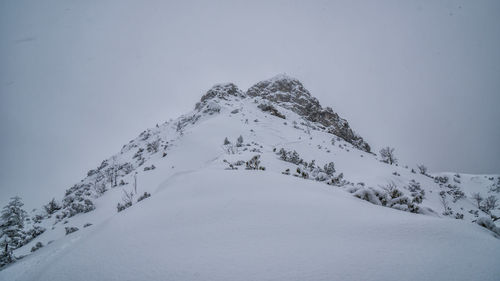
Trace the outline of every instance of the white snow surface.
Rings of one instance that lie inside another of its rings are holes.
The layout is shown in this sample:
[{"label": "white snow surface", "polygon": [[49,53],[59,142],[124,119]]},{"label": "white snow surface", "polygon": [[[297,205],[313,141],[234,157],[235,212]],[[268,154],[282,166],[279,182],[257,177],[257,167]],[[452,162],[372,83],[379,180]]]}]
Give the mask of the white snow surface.
[{"label": "white snow surface", "polygon": [[[287,119],[275,117],[257,108],[259,99],[231,97],[225,99],[214,99],[220,112],[202,113],[205,107],[148,131],[150,137],[145,140],[143,135],[132,141],[113,157],[113,161],[134,163],[133,155],[150,140],[156,137],[168,142],[168,146],[156,153],[145,153],[145,162],[140,166],[134,165],[138,181],[138,196],[147,190],[152,196],[121,212],[116,212],[116,204],[121,201],[123,190],[133,191],[133,172],[121,178],[128,184],[109,189],[102,197],[94,198],[95,210],[58,221],[54,215],[41,222],[47,231],[14,253],[22,259],[0,271],[0,280],[18,281],[47,280],[55,281],[80,280],[359,280],[500,280],[500,240],[490,231],[475,224],[477,207],[470,198],[471,193],[478,192],[485,196],[499,194],[489,191],[498,175],[460,175],[458,185],[467,197],[449,204],[453,211],[465,215],[463,220],[444,216],[439,194],[444,189],[429,176],[411,172],[411,167],[389,165],[381,162],[376,155],[358,150],[342,140],[331,141],[334,136],[316,128],[307,129],[299,115],[275,105]],[[392,181],[404,190],[411,179],[419,182],[426,193],[422,206],[425,214],[414,214],[372,204],[354,197],[348,190],[361,188],[360,181],[367,187],[377,188]],[[314,159],[319,167],[334,161],[337,174],[341,172],[349,183],[345,188],[282,174],[288,168],[293,173],[297,166],[279,159],[273,149],[296,150],[307,163]],[[246,161],[255,155],[261,155],[261,164],[266,170],[245,170],[243,165],[237,170],[227,170],[226,162]],[[233,147],[234,155],[222,144],[225,136],[234,144],[239,135],[243,135],[244,147]],[[194,114],[200,116],[196,121],[190,122],[179,133],[177,123]],[[66,235],[63,229],[68,226],[78,227],[79,231]],[[29,251],[37,241],[46,245],[34,253]],[[451,183],[456,173],[443,173],[435,176],[448,176]],[[155,165],[155,170],[144,171],[143,167]],[[93,177],[86,177],[81,183],[92,182]],[[84,229],[84,223],[93,223]]]}]

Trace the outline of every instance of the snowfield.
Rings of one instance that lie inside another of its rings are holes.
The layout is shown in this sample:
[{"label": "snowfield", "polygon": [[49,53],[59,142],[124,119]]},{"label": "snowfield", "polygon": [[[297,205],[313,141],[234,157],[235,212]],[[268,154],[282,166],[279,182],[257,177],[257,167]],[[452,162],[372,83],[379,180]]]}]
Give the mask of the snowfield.
[{"label": "snowfield", "polygon": [[161,185],[152,198],[113,216],[98,225],[70,234],[2,272],[3,280],[321,280],[499,280],[500,242],[484,229],[455,220],[447,220],[379,207],[359,200],[342,191],[311,181],[302,181],[265,171],[225,171],[205,169],[198,172],[181,174]]},{"label": "snowfield", "polygon": [[[47,280],[55,281],[80,280],[393,280],[500,280],[500,236],[475,223],[480,217],[489,217],[472,198],[472,193],[497,197],[499,193],[493,190],[500,179],[499,175],[473,175],[450,173],[420,174],[414,164],[389,165],[380,161],[380,156],[358,149],[352,144],[330,133],[320,124],[306,120],[288,104],[272,102],[273,110],[264,111],[259,105],[270,103],[259,97],[246,97],[243,92],[232,95],[233,88],[220,85],[190,113],[146,131],[123,147],[120,152],[106,160],[58,200],[62,208],[51,215],[40,209],[29,215],[39,214],[43,219],[29,224],[44,227],[46,231],[24,246],[15,250],[15,255],[23,258],[0,271],[0,280],[18,281]],[[132,206],[117,213],[117,203],[121,203],[124,191],[135,194]],[[304,160],[300,164],[294,163],[295,159],[282,159],[279,152],[282,148],[290,152],[294,151]],[[82,211],[71,204],[89,199],[95,209]],[[388,197],[387,185],[393,183],[401,194],[394,198]],[[244,169],[255,155],[260,162],[255,164],[255,170]],[[137,197],[147,191],[153,195],[137,203]],[[45,246],[32,253],[30,249],[39,241]],[[335,171],[327,174],[326,164],[334,162]],[[293,78],[280,76],[269,80],[273,83]],[[78,227],[76,232],[65,234],[65,227]],[[96,188],[103,184],[107,191],[99,193]],[[500,215],[497,209],[491,211],[491,215]],[[424,195],[419,203],[415,194]],[[241,135],[241,144],[236,140]]]}]

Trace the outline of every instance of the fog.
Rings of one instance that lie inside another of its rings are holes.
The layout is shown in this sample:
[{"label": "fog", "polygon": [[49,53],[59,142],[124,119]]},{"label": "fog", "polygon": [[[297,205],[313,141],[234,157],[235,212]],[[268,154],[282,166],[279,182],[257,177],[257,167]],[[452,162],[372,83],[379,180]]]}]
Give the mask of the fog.
[{"label": "fog", "polygon": [[233,82],[244,90],[259,81],[283,72],[296,78],[325,106],[330,106],[350,123],[353,129],[366,139],[376,153],[384,145],[393,146],[402,165],[426,164],[431,172],[448,171],[471,173],[500,173],[500,1],[211,1],[15,1],[1,0],[0,5],[0,161],[0,204],[5,204],[10,196],[21,195],[29,208],[37,207],[53,197],[60,198],[64,191],[145,129],[190,111],[204,92],[218,82]]}]

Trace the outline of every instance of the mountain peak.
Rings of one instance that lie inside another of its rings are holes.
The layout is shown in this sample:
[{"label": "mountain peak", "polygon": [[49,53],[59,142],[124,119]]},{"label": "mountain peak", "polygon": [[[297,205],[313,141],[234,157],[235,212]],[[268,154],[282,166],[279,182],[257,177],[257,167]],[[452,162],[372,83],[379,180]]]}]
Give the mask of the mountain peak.
[{"label": "mountain peak", "polygon": [[205,93],[201,98],[200,102],[196,104],[195,109],[199,111],[203,108],[205,108],[204,112],[219,112],[220,108],[220,100],[228,101],[237,98],[253,97],[262,99],[292,111],[299,115],[307,121],[319,123],[325,131],[340,137],[363,151],[370,152],[371,148],[364,140],[351,129],[347,120],[343,119],[329,107],[323,108],[317,99],[311,95],[299,80],[285,74],[279,74],[269,79],[264,80],[257,83],[248,89],[246,93],[242,91],[233,83],[226,83],[216,84]]},{"label": "mountain peak", "polygon": [[285,74],[279,74],[267,80],[260,81],[256,84],[248,89],[247,95],[252,96],[262,96],[260,97],[275,96],[281,100],[285,100],[289,101],[292,96],[296,98],[302,98],[300,97],[311,99],[314,104],[320,104],[316,99],[311,97],[311,94],[309,92],[298,79],[289,76]]},{"label": "mountain peak", "polygon": [[288,75],[285,73],[282,73],[278,74],[267,80],[270,81],[295,81],[300,83],[301,82],[297,79]]},{"label": "mountain peak", "polygon": [[323,108],[317,99],[310,94],[300,81],[285,74],[279,74],[269,79],[259,82],[248,89],[246,95],[252,97],[260,97],[283,107],[293,111],[301,116],[308,121],[320,123],[330,133],[338,136],[362,150],[370,152],[371,148],[364,140],[351,129],[347,121],[341,118],[329,107]]},{"label": "mountain peak", "polygon": [[[500,193],[500,176],[445,173],[431,175],[419,164],[420,173],[403,164],[391,165],[381,157],[354,149],[370,151],[369,146],[329,107],[323,108],[297,80],[282,74],[258,83],[246,94],[231,83],[215,85],[203,95],[197,109],[159,126],[144,131],[67,190],[61,200],[53,199],[41,208],[33,210],[21,226],[5,224],[0,229],[1,239],[11,252],[0,253],[0,280],[142,280],[145,272],[152,273],[151,280],[180,276],[182,280],[240,280],[241,272],[212,271],[228,262],[228,244],[234,257],[230,266],[244,268],[248,262],[278,244],[276,255],[265,257],[265,262],[251,267],[253,279],[291,280],[322,280],[331,276],[351,276],[359,266],[355,263],[343,273],[323,271],[316,275],[318,267],[329,269],[329,260],[341,260],[363,241],[369,241],[354,261],[373,256],[366,264],[377,264],[380,258],[369,253],[382,250],[395,260],[421,249],[439,250],[449,255],[439,258],[454,262],[454,268],[464,268],[461,272],[444,272],[437,280],[470,280],[478,275],[467,268],[467,264],[481,269],[481,280],[494,280],[498,274],[497,257],[500,247],[495,239],[500,233],[492,218],[500,216],[493,203]],[[346,240],[340,252],[331,237],[347,237],[353,233],[362,233],[360,237]],[[8,212],[8,219],[23,212],[16,198],[10,205],[15,212]],[[116,262],[117,255],[125,246],[136,252],[135,257],[124,255]],[[303,252],[307,248],[315,249],[289,263],[290,252]],[[396,280],[405,274],[393,274],[394,266],[390,262],[384,269]],[[478,254],[464,259],[453,258],[471,249]],[[422,269],[416,276],[425,275],[426,267],[418,266],[410,259],[407,266]],[[398,238],[395,249],[386,246],[387,237]],[[357,280],[381,273],[378,266],[373,273],[352,277]],[[278,271],[269,272],[269,262],[278,261]],[[317,238],[311,243],[311,229],[319,230]],[[474,225],[449,220],[475,221],[483,230]],[[134,276],[123,268],[139,268]],[[417,213],[421,216],[409,216],[398,211]],[[434,236],[455,240],[444,243]],[[11,266],[16,257],[24,257]],[[304,260],[314,260],[309,267]],[[87,272],[81,268],[98,269]],[[421,243],[414,246],[409,240]],[[165,259],[149,259],[159,256]],[[426,256],[416,258],[425,261]]]}]

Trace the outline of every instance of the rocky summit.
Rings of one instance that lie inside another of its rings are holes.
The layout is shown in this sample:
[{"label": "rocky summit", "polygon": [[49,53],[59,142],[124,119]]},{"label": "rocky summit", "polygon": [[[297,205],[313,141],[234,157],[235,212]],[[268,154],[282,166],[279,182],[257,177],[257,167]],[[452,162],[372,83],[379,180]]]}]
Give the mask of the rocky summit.
[{"label": "rocky summit", "polygon": [[270,105],[263,105],[270,109],[272,104],[277,105],[292,111],[303,117],[305,121],[317,123],[321,129],[326,131],[343,139],[357,148],[367,152],[371,152],[371,148],[369,144],[351,128],[347,120],[342,118],[329,107],[322,107],[318,99],[312,96],[299,80],[284,74],[280,74],[269,79],[261,81],[252,86],[244,93],[234,83],[221,84],[215,85],[203,95],[200,102],[196,105],[196,109],[200,109],[204,105],[214,98],[219,99],[226,100],[230,97],[249,98],[259,98],[270,103]]}]

